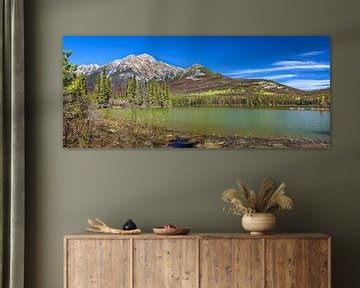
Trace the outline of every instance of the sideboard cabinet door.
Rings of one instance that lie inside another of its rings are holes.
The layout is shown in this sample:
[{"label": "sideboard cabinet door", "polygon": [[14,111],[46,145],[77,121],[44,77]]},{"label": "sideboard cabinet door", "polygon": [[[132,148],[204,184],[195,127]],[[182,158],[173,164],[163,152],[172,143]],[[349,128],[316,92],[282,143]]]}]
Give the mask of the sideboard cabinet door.
[{"label": "sideboard cabinet door", "polygon": [[329,287],[329,272],[330,268],[329,257],[329,240],[325,239],[266,239],[266,288],[285,288],[289,287],[298,288],[302,288],[306,287],[313,288],[324,288]]},{"label": "sideboard cabinet door", "polygon": [[285,287],[300,288],[308,287],[309,281],[309,246],[308,244],[309,240],[303,239],[266,239],[266,287],[269,288],[286,288]]},{"label": "sideboard cabinet door", "polygon": [[264,283],[263,243],[261,239],[202,239],[200,242],[200,287],[223,288],[256,288],[263,287]]},{"label": "sideboard cabinet door", "polygon": [[331,259],[330,244],[330,239],[311,239],[310,242],[310,288],[327,288],[331,286],[330,272],[331,270],[331,264],[330,257]]},{"label": "sideboard cabinet door", "polygon": [[134,239],[134,288],[196,288],[198,272],[197,265],[198,261],[197,256],[197,246],[198,240],[194,239],[170,239]]},{"label": "sideboard cabinet door", "polygon": [[89,239],[68,239],[66,252],[67,266],[65,281],[65,287],[70,288],[127,288],[131,287],[131,249],[130,240],[107,240],[103,239],[99,240]]}]

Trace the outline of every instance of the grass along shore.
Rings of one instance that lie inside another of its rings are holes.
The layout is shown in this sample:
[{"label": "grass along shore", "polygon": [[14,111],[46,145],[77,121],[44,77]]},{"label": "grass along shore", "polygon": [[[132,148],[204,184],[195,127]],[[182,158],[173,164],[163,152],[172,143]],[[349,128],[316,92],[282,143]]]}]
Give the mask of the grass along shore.
[{"label": "grass along shore", "polygon": [[[179,148],[258,148],[301,148],[305,149],[326,148],[330,148],[330,141],[311,140],[299,139],[266,139],[254,137],[230,136],[223,136],[195,134],[185,131],[178,131],[166,129],[157,125],[147,123],[139,119],[135,121],[131,120],[121,119],[114,120],[106,117],[100,117],[94,120],[91,136],[88,142],[80,146],[74,146],[81,148],[101,148],[105,147],[110,148]],[[73,146],[64,146],[67,147],[75,147]]]}]

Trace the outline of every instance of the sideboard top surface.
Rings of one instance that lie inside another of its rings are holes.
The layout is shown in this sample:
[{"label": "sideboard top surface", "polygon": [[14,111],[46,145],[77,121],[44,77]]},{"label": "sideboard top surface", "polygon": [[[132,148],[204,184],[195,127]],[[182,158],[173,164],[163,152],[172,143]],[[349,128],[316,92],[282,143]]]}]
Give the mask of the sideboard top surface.
[{"label": "sideboard top surface", "polygon": [[66,239],[165,239],[163,238],[170,239],[172,238],[177,239],[209,239],[213,238],[220,239],[328,239],[331,237],[328,235],[317,233],[298,233],[276,234],[256,235],[252,235],[244,233],[191,233],[187,235],[157,235],[153,233],[144,233],[136,235],[115,235],[96,233],[89,233],[86,232],[82,233],[78,233],[66,235],[63,237]]}]

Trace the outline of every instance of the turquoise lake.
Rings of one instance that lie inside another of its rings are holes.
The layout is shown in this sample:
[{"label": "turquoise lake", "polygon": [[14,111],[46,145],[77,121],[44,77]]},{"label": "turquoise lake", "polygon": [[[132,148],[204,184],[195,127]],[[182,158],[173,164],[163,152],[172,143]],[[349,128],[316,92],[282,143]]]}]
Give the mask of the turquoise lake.
[{"label": "turquoise lake", "polygon": [[304,139],[309,140],[314,139],[324,141],[330,141],[330,111],[306,110],[295,110],[276,108],[254,108],[232,107],[189,107],[179,108],[131,108],[109,109],[103,112],[112,119],[121,118],[145,121],[172,130],[183,131],[200,134],[227,136],[244,136],[271,139]]}]

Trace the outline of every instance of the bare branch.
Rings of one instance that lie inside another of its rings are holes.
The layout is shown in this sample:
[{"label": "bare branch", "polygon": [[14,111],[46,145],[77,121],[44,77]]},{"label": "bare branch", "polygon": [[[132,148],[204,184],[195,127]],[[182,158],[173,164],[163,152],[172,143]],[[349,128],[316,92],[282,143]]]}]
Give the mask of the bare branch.
[{"label": "bare branch", "polygon": [[139,229],[129,230],[124,230],[112,228],[110,227],[100,220],[96,218],[97,223],[90,218],[88,218],[88,222],[91,227],[92,228],[86,228],[87,231],[102,233],[106,234],[125,235],[134,235],[142,233],[143,232]]}]

